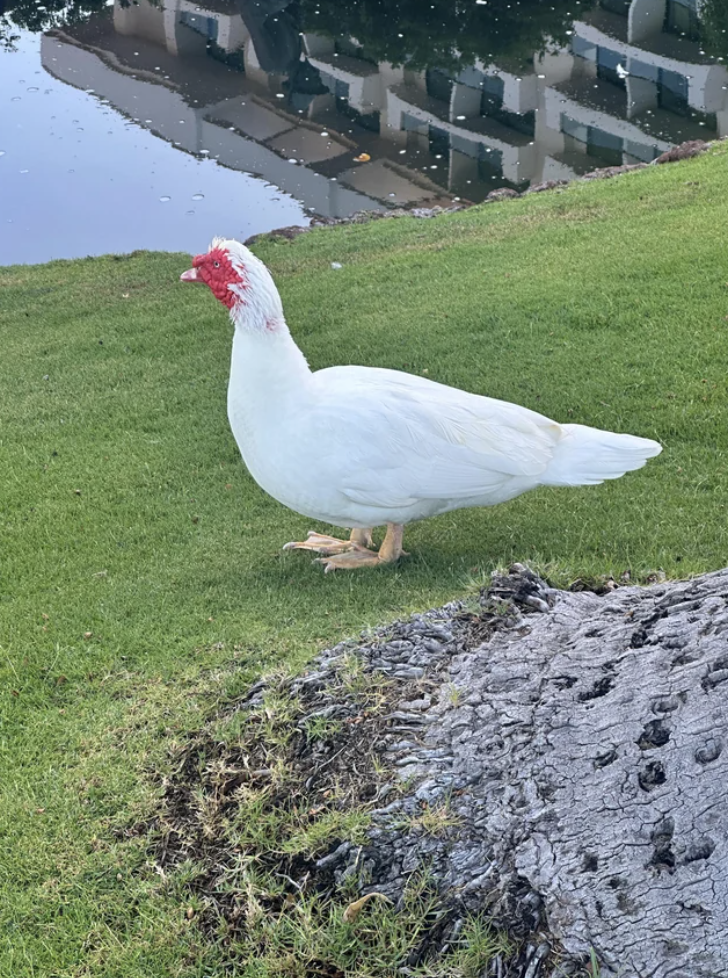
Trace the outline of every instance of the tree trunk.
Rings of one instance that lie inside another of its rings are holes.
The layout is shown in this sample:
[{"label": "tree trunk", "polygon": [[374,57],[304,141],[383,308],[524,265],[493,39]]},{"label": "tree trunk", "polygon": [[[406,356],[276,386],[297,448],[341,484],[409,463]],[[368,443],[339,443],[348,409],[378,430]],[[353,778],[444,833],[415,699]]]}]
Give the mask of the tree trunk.
[{"label": "tree trunk", "polygon": [[[419,684],[420,699],[400,704],[385,750],[411,788],[407,795],[375,813],[371,844],[355,858],[368,886],[397,899],[414,868],[428,866],[440,888],[470,910],[489,908],[501,922],[532,941],[531,975],[540,970],[541,958],[557,941],[573,965],[596,952],[604,974],[661,978],[714,978],[728,974],[728,752],[722,751],[728,731],[728,569],[690,581],[619,589],[607,594],[556,592],[519,565],[483,596],[484,614],[471,619],[472,628],[490,631],[476,646],[452,655],[453,643],[463,650],[463,633],[451,626],[464,615],[459,605],[402,624],[358,650],[372,668]],[[445,838],[420,831],[423,805],[450,823]],[[354,871],[354,853],[347,850],[339,860],[338,877]]]},{"label": "tree trunk", "polygon": [[[347,642],[322,654],[305,675],[275,685],[276,702],[283,702],[284,738],[265,733],[275,718],[265,681],[231,709],[251,712],[231,744],[209,732],[186,746],[167,788],[158,858],[163,868],[191,857],[208,870],[199,887],[209,900],[212,932],[223,915],[235,934],[241,926],[240,895],[230,891],[241,853],[291,885],[290,900],[269,905],[269,914],[285,914],[304,889],[337,898],[344,880],[399,902],[415,873],[424,869],[441,897],[434,921],[398,973],[426,961],[433,970],[469,914],[483,912],[521,941],[520,952],[488,974],[529,978],[585,973],[584,965],[595,952],[602,974],[624,978],[718,978],[728,975],[728,751],[723,750],[728,733],[728,569],[685,582],[619,588],[605,594],[556,591],[518,564],[470,605],[457,602],[378,631],[357,646]],[[365,846],[336,836],[310,857],[230,846],[224,827],[235,822],[240,791],[260,794],[272,813],[295,809],[313,821],[334,808],[365,807],[372,816]]]}]

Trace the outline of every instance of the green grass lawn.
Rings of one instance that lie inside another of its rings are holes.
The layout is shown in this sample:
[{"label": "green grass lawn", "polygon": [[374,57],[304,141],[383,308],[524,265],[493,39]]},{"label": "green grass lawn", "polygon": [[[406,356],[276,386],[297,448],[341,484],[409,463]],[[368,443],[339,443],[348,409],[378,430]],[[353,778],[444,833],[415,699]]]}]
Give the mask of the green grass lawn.
[{"label": "green grass lawn", "polygon": [[154,812],[168,751],[261,672],[282,664],[297,669],[320,648],[367,627],[449,599],[513,559],[529,563],[557,584],[630,570],[634,580],[659,570],[674,578],[724,566],[728,558],[727,394],[728,340],[728,145],[695,160],[427,220],[393,220],[312,232],[294,241],[266,240],[255,246],[279,284],[292,333],[315,368],[343,362],[393,367],[525,405],[552,417],[657,438],[665,451],[641,471],[599,488],[539,490],[498,508],[454,513],[409,527],[404,541],[411,556],[396,567],[324,576],[303,553],[280,554],[281,544],[305,534],[312,524],[264,495],[245,472],[228,428],[225,405],[231,331],[226,312],[207,292],[178,284],[189,256],[148,253],[0,269],[0,786],[0,976],[10,978],[208,976],[219,961],[216,945],[204,942],[176,893],[150,866],[146,838],[128,829]]}]

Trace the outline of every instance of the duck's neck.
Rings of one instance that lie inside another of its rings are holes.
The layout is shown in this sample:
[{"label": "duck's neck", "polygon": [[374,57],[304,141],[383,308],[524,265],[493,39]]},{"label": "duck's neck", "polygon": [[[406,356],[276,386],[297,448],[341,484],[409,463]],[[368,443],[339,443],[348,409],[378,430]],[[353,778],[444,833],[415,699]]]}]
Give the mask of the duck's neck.
[{"label": "duck's neck", "polygon": [[276,405],[281,407],[292,398],[298,397],[306,388],[311,376],[311,372],[303,354],[292,339],[281,310],[279,315],[263,317],[260,322],[251,322],[250,317],[237,322],[234,313],[232,317],[236,327],[233,342],[229,397],[239,405]]}]

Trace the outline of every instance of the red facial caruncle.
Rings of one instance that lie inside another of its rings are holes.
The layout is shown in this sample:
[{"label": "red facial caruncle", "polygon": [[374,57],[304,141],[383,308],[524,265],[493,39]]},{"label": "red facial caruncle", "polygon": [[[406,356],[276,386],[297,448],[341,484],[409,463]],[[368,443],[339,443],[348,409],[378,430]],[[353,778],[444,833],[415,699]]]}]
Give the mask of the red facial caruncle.
[{"label": "red facial caruncle", "polygon": [[240,301],[238,294],[229,288],[230,284],[245,287],[245,282],[240,272],[233,264],[227,252],[223,248],[215,247],[208,252],[195,256],[193,260],[193,267],[181,275],[181,281],[195,282],[206,284],[217,298],[231,310],[236,301]]}]

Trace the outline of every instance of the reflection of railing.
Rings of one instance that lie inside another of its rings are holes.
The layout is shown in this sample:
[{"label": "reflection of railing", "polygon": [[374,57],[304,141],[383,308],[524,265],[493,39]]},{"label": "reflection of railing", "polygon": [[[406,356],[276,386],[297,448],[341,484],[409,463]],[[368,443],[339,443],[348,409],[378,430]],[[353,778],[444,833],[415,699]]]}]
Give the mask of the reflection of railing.
[{"label": "reflection of railing", "polygon": [[191,29],[212,41],[217,42],[218,36],[218,19],[215,17],[208,16],[184,10],[180,12],[179,23],[183,26]]}]

